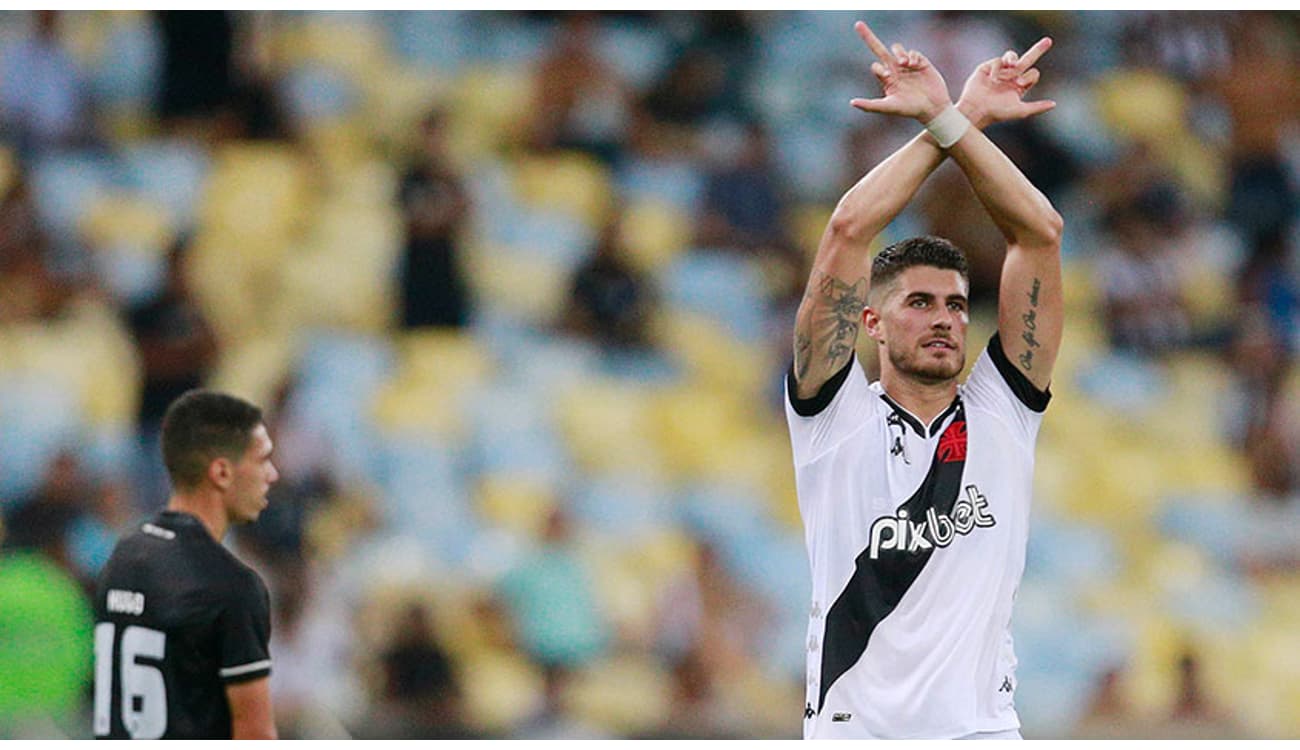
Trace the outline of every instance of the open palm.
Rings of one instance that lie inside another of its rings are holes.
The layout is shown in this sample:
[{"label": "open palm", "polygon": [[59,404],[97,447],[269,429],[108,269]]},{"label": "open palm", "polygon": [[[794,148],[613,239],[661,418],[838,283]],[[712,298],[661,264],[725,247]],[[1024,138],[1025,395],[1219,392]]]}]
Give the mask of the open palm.
[{"label": "open palm", "polygon": [[864,111],[916,118],[923,122],[927,122],[946,108],[950,102],[945,82],[939,72],[924,55],[914,50],[907,50],[899,43],[887,49],[864,22],[858,21],[854,28],[878,59],[870,67],[882,86],[884,96],[874,99],[856,98],[850,101],[853,106]]}]

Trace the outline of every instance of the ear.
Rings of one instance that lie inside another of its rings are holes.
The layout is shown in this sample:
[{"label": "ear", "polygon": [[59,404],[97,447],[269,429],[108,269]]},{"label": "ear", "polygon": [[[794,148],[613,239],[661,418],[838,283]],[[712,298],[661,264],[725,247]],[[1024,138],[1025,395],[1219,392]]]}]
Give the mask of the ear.
[{"label": "ear", "polygon": [[233,481],[233,464],[229,459],[222,457],[218,457],[209,462],[207,475],[210,481],[220,489],[224,490],[228,489]]},{"label": "ear", "polygon": [[883,342],[883,319],[877,310],[870,306],[868,306],[863,309],[862,318],[863,329],[867,335],[879,344]]}]

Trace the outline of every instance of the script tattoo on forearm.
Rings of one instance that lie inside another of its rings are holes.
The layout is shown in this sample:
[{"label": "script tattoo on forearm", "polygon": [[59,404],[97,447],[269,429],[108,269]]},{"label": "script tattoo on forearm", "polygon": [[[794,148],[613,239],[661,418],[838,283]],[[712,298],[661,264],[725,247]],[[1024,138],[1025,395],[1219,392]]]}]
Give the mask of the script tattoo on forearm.
[{"label": "script tattoo on forearm", "polygon": [[1036,311],[1039,301],[1040,279],[1034,278],[1031,290],[1028,294],[1030,308],[1022,317],[1024,328],[1021,338],[1028,347],[1018,358],[1019,362],[1026,371],[1032,370],[1034,350],[1042,346],[1035,336],[1037,312]]},{"label": "script tattoo on forearm", "polygon": [[813,304],[813,317],[808,327],[797,332],[795,342],[796,373],[801,379],[811,370],[815,344],[821,348],[826,369],[833,370],[844,364],[853,352],[860,324],[863,309],[866,305],[867,280],[864,276],[851,284],[815,269],[805,294],[805,301]]}]

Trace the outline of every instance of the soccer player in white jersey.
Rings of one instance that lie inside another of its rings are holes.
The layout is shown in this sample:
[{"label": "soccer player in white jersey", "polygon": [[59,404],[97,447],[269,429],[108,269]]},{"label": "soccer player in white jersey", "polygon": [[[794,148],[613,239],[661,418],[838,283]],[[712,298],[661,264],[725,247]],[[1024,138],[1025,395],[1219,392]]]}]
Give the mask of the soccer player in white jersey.
[{"label": "soccer player in white jersey", "polygon": [[[1018,738],[1015,661],[1009,629],[1014,596],[1023,570],[1035,447],[1063,325],[1060,256],[1061,218],[1048,201],[981,131],[985,125],[1048,111],[1055,103],[1022,101],[1040,75],[1034,65],[1052,43],[1044,38],[1020,57],[1012,50],[977,67],[954,106],[941,74],[918,51],[886,46],[860,21],[855,28],[878,59],[871,67],[885,95],[851,102],[862,111],[915,119],[926,126],[923,132],[869,172],[841,198],[824,233],[797,317],[786,407],[813,581],[807,660],[806,738]],[[899,242],[868,258],[870,241],[901,212],[925,180],[948,156],[954,158],[1007,242],[999,290],[998,331],[981,351],[966,382],[957,381],[965,363],[968,308],[966,258],[948,241],[927,236]],[[869,384],[853,355],[860,328],[877,343],[881,380]]]}]

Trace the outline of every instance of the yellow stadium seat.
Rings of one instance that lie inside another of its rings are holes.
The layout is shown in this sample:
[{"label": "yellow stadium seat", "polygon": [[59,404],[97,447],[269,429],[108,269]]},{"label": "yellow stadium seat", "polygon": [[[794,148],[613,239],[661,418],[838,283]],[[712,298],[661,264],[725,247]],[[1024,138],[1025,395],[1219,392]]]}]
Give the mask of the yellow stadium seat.
[{"label": "yellow stadium seat", "polygon": [[583,669],[577,674],[569,692],[569,704],[574,714],[589,723],[609,729],[620,734],[635,734],[660,726],[669,721],[672,697],[669,677],[663,667],[647,658],[630,655],[619,655],[599,662]]},{"label": "yellow stadium seat", "polygon": [[474,66],[464,70],[454,83],[448,97],[449,126],[448,135],[448,148],[457,163],[466,164],[509,145],[517,144],[527,122],[532,89],[531,74],[520,66]]},{"label": "yellow stadium seat", "polygon": [[277,390],[292,370],[297,351],[288,334],[256,336],[245,334],[226,340],[216,367],[210,376],[211,387],[241,395],[256,403],[267,404],[272,403]]},{"label": "yellow stadium seat", "polygon": [[665,310],[652,323],[656,339],[661,342],[665,349],[680,356],[685,363],[689,377],[701,383],[724,392],[730,392],[755,402],[762,399],[770,386],[776,365],[771,350],[759,344],[748,344],[737,339],[712,320],[696,314]]},{"label": "yellow stadium seat", "polygon": [[493,733],[506,733],[541,710],[543,704],[544,684],[541,672],[526,659],[514,653],[496,650],[472,656],[460,671],[466,711],[471,723]]},{"label": "yellow stadium seat", "polygon": [[469,280],[484,306],[502,310],[513,316],[545,325],[557,319],[567,304],[570,278],[568,270],[558,263],[539,255],[508,248],[489,248],[482,246],[465,254]]},{"label": "yellow stadium seat", "polygon": [[644,273],[654,273],[664,268],[689,246],[692,231],[691,220],[677,207],[656,199],[632,202],[624,211],[619,228],[620,238],[630,263],[638,270]]},{"label": "yellow stadium seat", "polygon": [[393,155],[400,157],[418,154],[420,133],[419,128],[422,118],[437,105],[444,105],[453,82],[437,70],[412,68],[396,64],[390,64],[363,81],[366,91],[366,106],[361,114],[368,132]]},{"label": "yellow stadium seat", "polygon": [[293,147],[269,144],[233,144],[224,147],[217,152],[199,213],[199,231],[235,240],[226,245],[226,252],[245,252],[265,265],[273,265],[279,257],[287,247],[307,217],[311,189],[306,162]]},{"label": "yellow stadium seat", "polygon": [[80,221],[80,233],[92,248],[111,248],[136,252],[152,257],[161,257],[169,249],[178,231],[165,207],[138,196],[113,192],[104,196],[90,205]]},{"label": "yellow stadium seat", "polygon": [[[834,207],[823,204],[805,204],[796,207],[790,215],[788,224],[791,228],[791,234],[803,257],[810,262],[815,256],[823,234],[830,220]],[[884,245],[880,239],[876,238],[869,249],[869,254],[873,255]]]},{"label": "yellow stadium seat", "polygon": [[663,470],[663,461],[656,438],[654,410],[656,403],[649,388],[627,384],[592,381],[574,385],[557,399],[554,416],[572,454],[581,467],[589,471],[627,469],[658,473]]},{"label": "yellow stadium seat", "polygon": [[382,28],[365,13],[344,13],[325,16],[315,15],[302,17],[278,25],[272,37],[273,58],[280,70],[304,64],[324,65],[340,73],[358,76],[371,69],[385,66],[389,59],[389,47]]},{"label": "yellow stadium seat", "polygon": [[516,196],[527,206],[538,209],[562,212],[581,221],[589,228],[596,229],[606,224],[613,207],[614,192],[609,169],[591,156],[576,152],[520,157],[514,161],[514,184]]},{"label": "yellow stadium seat", "polygon": [[469,333],[456,330],[433,330],[404,331],[397,339],[402,369],[418,379],[450,387],[460,384],[480,382],[490,377],[493,370],[491,356],[482,340]]},{"label": "yellow stadium seat", "polygon": [[531,540],[539,539],[549,517],[558,504],[554,487],[544,480],[533,477],[488,474],[480,478],[476,493],[476,502],[480,515],[491,523]]}]

